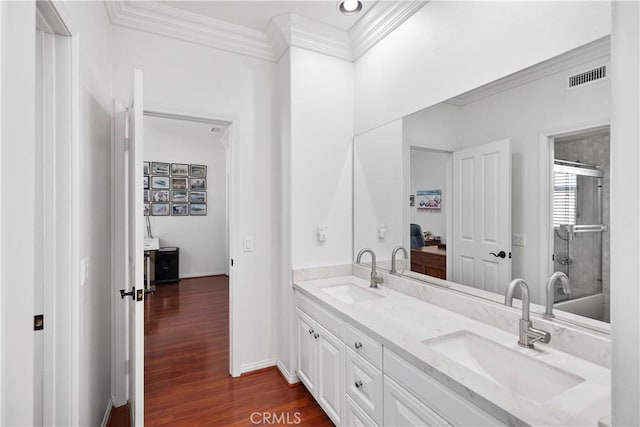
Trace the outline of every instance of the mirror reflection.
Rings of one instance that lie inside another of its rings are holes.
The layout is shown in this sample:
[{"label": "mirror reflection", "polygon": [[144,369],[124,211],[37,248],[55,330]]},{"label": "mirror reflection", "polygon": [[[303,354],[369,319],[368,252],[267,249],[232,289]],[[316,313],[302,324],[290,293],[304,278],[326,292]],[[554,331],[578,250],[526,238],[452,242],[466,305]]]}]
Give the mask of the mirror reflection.
[{"label": "mirror reflection", "polygon": [[609,322],[609,244],[607,226],[609,219],[609,38],[604,38],[358,136],[354,140],[354,251],[370,246],[378,256],[380,268],[388,270],[392,249],[399,245],[410,248],[410,258],[399,272],[501,302],[506,286],[512,278],[523,278],[531,288],[531,301],[544,307],[548,277],[557,270],[569,276],[569,286],[565,288],[560,281],[551,287],[555,314],[572,313],[568,318],[586,317]]}]

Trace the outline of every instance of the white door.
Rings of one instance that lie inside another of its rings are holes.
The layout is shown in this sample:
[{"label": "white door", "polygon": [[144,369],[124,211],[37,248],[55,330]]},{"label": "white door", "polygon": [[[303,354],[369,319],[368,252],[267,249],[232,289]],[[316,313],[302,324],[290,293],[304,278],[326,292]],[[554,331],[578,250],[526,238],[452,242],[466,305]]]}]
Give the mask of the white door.
[{"label": "white door", "polygon": [[297,374],[299,378],[309,391],[313,394],[315,385],[315,369],[317,346],[313,336],[316,332],[312,322],[298,311],[297,316],[298,354],[298,370]]},{"label": "white door", "polygon": [[453,281],[500,294],[511,279],[511,153],[509,140],[502,140],[458,151],[453,153],[453,245],[452,255]]},{"label": "white door", "polygon": [[133,91],[128,113],[127,144],[127,175],[128,221],[127,243],[129,258],[127,287],[126,292],[133,292],[126,299],[129,305],[129,401],[132,426],[143,426],[144,422],[144,289],[143,277],[144,259],[143,239],[144,235],[143,184],[143,78],[141,70],[134,70]]},{"label": "white door", "polygon": [[407,426],[434,427],[449,426],[450,424],[441,417],[441,416],[418,400],[407,391],[385,375],[384,386],[384,425],[402,427]]}]

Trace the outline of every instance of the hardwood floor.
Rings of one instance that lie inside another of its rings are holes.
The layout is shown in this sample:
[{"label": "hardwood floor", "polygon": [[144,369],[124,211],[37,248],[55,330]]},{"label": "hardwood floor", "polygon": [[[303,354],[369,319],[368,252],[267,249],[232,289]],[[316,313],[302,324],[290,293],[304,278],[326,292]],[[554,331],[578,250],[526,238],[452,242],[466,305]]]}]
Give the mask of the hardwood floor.
[{"label": "hardwood floor", "polygon": [[[228,279],[224,276],[209,277],[183,280],[178,284],[158,285],[155,295],[148,295],[145,304],[145,422],[146,426],[179,425],[233,426],[268,425],[333,426],[331,422],[301,383],[294,386],[288,385],[274,368],[237,378],[229,377]],[[284,423],[274,424],[272,415]]]}]

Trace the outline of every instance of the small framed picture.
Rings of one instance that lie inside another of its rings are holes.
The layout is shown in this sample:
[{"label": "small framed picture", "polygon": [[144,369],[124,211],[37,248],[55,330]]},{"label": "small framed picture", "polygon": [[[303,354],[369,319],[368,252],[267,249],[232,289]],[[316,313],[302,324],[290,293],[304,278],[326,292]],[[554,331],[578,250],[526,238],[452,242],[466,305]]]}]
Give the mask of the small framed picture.
[{"label": "small framed picture", "polygon": [[207,215],[207,205],[205,204],[192,204],[194,203],[190,204],[190,215],[195,216],[203,216]]},{"label": "small framed picture", "polygon": [[172,163],[171,166],[171,175],[174,176],[181,176],[188,177],[189,175],[189,165],[187,164]]},{"label": "small framed picture", "polygon": [[150,205],[149,203],[145,203],[144,206],[144,216],[149,216],[150,209]]},{"label": "small framed picture", "polygon": [[143,162],[143,175],[148,176],[150,175],[150,162]]},{"label": "small framed picture", "polygon": [[154,203],[168,203],[169,201],[169,190],[151,190],[151,201]]},{"label": "small framed picture", "polygon": [[145,190],[143,191],[144,197],[144,203],[146,204],[150,202],[150,190]]},{"label": "small framed picture", "polygon": [[143,178],[144,190],[149,189],[149,176],[144,176]]},{"label": "small framed picture", "polygon": [[186,203],[189,201],[188,198],[188,191],[184,190],[174,190],[172,191],[171,192],[171,201],[175,203]]},{"label": "small framed picture", "polygon": [[206,178],[190,178],[190,190],[198,191],[199,190],[206,190]]},{"label": "small framed picture", "polygon": [[200,165],[192,164],[191,167],[190,171],[190,175],[191,177],[202,178],[206,178],[207,174],[207,166],[205,165]]},{"label": "small framed picture", "polygon": [[170,174],[170,165],[169,163],[159,162],[152,162],[151,165],[151,175],[165,176],[169,176]]},{"label": "small framed picture", "polygon": [[176,178],[172,177],[171,180],[171,188],[174,190],[187,190],[187,178]]},{"label": "small framed picture", "polygon": [[173,205],[172,203],[172,208],[171,215],[174,216],[188,216],[189,214],[189,205],[186,203],[174,203]]},{"label": "small framed picture", "polygon": [[152,203],[151,206],[151,215],[154,216],[168,216],[170,213],[170,204],[168,203]]},{"label": "small framed picture", "polygon": [[190,196],[189,201],[192,203],[206,203],[207,201],[207,192],[205,191],[192,191],[191,193],[190,191]]},{"label": "small framed picture", "polygon": [[170,187],[170,179],[169,177],[157,176],[152,176],[151,179],[151,188],[154,189],[169,189]]}]

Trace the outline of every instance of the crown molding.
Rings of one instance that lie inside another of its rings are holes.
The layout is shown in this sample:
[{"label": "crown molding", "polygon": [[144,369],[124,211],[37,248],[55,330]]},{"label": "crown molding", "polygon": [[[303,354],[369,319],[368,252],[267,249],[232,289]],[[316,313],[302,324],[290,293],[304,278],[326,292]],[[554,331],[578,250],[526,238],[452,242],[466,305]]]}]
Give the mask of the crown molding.
[{"label": "crown molding", "polygon": [[115,1],[105,1],[105,5],[112,24],[165,36],[180,40],[212,47],[234,53],[271,61],[275,60],[272,47],[264,33],[238,25],[193,13],[152,1],[137,1],[133,2]]},{"label": "crown molding", "polygon": [[408,0],[410,1],[392,2],[379,1],[372,6],[367,12],[349,31],[354,62],[422,8],[430,0]]},{"label": "crown molding", "polygon": [[306,18],[296,14],[291,13],[282,15],[272,18],[267,31],[267,35],[274,48],[274,57],[279,58],[284,51],[289,46],[297,47],[323,54],[350,61],[353,59],[348,33],[331,26]]},{"label": "crown molding", "polygon": [[291,13],[272,18],[266,32],[259,31],[180,9],[152,1],[131,1],[112,0],[104,2],[112,24],[173,38],[260,59],[277,62],[290,45],[349,61],[355,61],[424,6],[430,0],[412,0],[397,2],[388,2],[380,1],[373,5],[353,27],[347,32],[311,19]]},{"label": "crown molding", "polygon": [[507,90],[526,84],[598,59],[606,59],[610,54],[610,36],[606,36],[545,61],[539,63],[520,71],[447,100],[445,103],[457,106],[463,106]]}]

